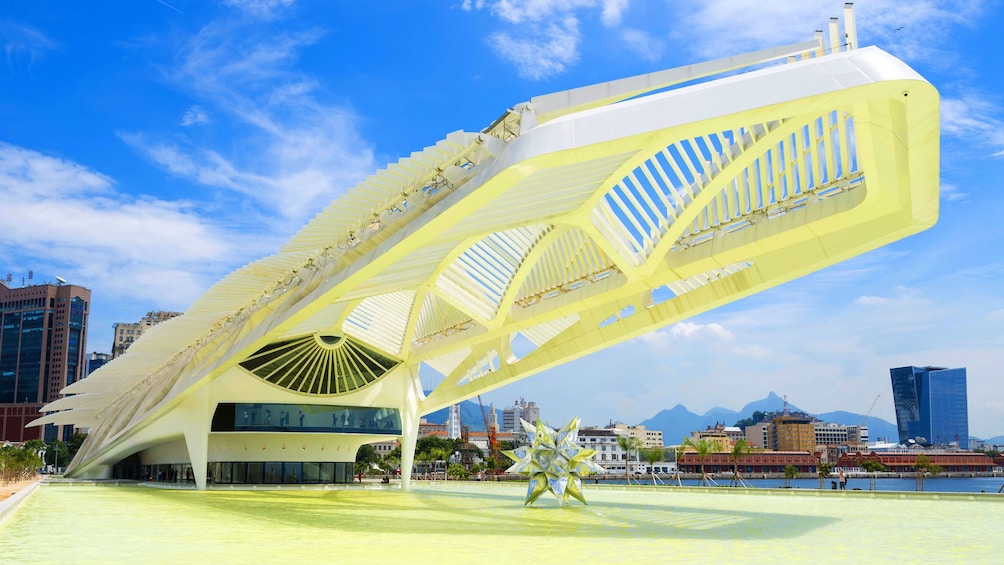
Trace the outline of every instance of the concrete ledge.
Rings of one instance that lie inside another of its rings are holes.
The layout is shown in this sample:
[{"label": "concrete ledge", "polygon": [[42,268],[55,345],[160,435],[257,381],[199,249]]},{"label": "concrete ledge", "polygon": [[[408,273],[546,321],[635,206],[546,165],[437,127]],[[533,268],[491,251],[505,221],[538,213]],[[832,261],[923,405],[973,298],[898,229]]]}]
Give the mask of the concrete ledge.
[{"label": "concrete ledge", "polygon": [[21,506],[26,499],[31,496],[38,487],[41,481],[39,480],[32,483],[11,496],[0,502],[0,526]]}]

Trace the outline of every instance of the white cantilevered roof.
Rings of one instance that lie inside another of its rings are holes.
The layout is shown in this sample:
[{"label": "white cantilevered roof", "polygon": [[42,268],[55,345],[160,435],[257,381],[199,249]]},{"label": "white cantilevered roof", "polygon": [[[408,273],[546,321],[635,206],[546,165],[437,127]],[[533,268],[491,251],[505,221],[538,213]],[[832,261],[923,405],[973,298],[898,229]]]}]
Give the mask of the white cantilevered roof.
[{"label": "white cantilevered roof", "polygon": [[[235,271],[214,286],[184,314],[152,329],[119,358],[64,391],[68,396],[47,406],[41,421],[90,427],[95,438],[88,454],[141,421],[161,415],[190,387],[238,365],[276,386],[327,399],[368,385],[394,366],[424,363],[445,375],[442,383],[422,403],[424,413],[824,267],[928,227],[936,220],[938,199],[938,95],[934,88],[905,64],[879,49],[869,48],[821,56],[809,43],[760,54],[758,60],[793,57],[794,61],[676,89],[639,96],[695,74],[676,71],[537,98],[514,109],[482,133],[459,132],[374,174],[319,214],[276,254]],[[290,347],[290,368],[256,373],[254,360],[277,347]],[[518,356],[510,345],[522,336],[536,349]],[[308,336],[336,345],[315,347]],[[311,371],[331,376],[320,381]]]}]

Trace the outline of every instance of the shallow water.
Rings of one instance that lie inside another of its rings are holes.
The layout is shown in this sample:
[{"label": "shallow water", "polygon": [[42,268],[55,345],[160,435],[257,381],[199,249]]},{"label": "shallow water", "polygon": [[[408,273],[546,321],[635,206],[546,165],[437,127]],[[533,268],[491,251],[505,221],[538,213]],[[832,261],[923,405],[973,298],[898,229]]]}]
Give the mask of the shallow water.
[{"label": "shallow water", "polygon": [[1000,535],[994,526],[1004,520],[1004,495],[923,495],[757,489],[674,489],[585,485],[588,504],[559,508],[555,499],[542,497],[534,506],[523,507],[524,486],[468,483],[424,483],[405,493],[394,487],[360,487],[331,490],[163,490],[138,486],[119,487],[43,485],[0,530],[0,554],[4,563],[313,563],[317,562],[444,563],[500,562],[532,557],[534,563],[603,562],[790,562],[870,560],[896,550],[896,562],[997,562]]},{"label": "shallow water", "polygon": [[[1004,477],[929,477],[924,480],[923,492],[971,493],[997,493],[1004,484]],[[864,477],[853,477],[848,480],[847,489],[883,491],[913,492],[917,490],[916,480],[912,478],[882,478],[874,480]],[[750,479],[746,481],[750,488],[782,488],[786,481],[782,479]],[[818,490],[820,486],[818,477],[810,479],[792,479],[789,486],[794,489]],[[731,486],[731,477],[715,478],[719,486]],[[835,477],[824,478],[823,489],[831,489],[832,483],[836,481]],[[700,486],[698,480],[689,479],[681,481],[683,486]],[[676,486],[675,480],[663,479],[656,484]],[[624,480],[600,481],[609,484],[624,484]],[[651,485],[652,479],[631,482],[636,483]]]}]

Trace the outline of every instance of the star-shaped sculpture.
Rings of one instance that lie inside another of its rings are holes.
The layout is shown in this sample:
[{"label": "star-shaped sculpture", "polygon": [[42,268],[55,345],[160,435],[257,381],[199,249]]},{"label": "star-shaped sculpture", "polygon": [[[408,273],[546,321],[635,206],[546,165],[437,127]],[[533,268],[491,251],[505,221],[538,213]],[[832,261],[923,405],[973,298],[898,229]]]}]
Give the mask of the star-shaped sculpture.
[{"label": "star-shaped sculpture", "polygon": [[515,462],[506,472],[514,472],[529,477],[529,483],[525,504],[532,504],[546,491],[550,491],[558,499],[560,507],[568,504],[570,496],[586,504],[581,488],[581,477],[594,473],[605,473],[604,469],[591,460],[596,453],[595,449],[582,449],[576,444],[579,420],[577,417],[556,432],[538,419],[536,427],[521,419],[521,423],[526,431],[533,439],[530,447],[514,449],[503,453]]}]

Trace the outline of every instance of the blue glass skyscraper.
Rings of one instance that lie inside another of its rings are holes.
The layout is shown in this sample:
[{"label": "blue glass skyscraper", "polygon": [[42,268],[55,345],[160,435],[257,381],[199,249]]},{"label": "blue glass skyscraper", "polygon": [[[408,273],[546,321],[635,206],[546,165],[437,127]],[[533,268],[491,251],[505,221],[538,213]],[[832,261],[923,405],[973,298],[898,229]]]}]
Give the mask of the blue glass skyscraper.
[{"label": "blue glass skyscraper", "polygon": [[945,445],[956,443],[963,449],[969,449],[968,414],[966,368],[949,369],[940,367],[910,367],[890,368],[890,371],[900,444],[913,439],[921,443]]}]

